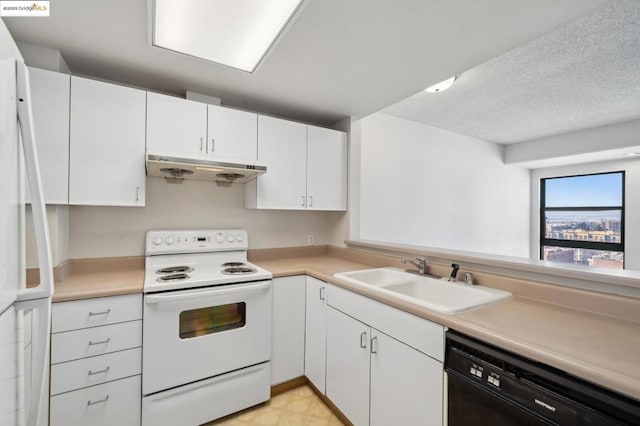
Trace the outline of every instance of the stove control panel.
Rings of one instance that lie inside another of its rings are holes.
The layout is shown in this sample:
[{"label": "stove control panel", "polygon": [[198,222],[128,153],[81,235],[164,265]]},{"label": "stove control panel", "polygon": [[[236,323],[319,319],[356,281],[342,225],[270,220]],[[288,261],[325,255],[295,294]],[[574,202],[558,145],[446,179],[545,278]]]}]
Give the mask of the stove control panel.
[{"label": "stove control panel", "polygon": [[248,250],[248,236],[246,230],[240,229],[208,229],[204,230],[152,230],[147,232],[146,237],[146,256],[152,255],[225,251],[244,250]]}]

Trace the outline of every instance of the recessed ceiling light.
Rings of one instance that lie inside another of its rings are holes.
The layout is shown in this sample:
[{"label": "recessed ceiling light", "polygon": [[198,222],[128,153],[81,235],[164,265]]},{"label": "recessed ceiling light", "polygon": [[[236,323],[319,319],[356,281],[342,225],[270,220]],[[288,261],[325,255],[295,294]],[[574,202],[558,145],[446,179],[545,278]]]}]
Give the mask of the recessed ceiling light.
[{"label": "recessed ceiling light", "polygon": [[188,2],[181,0],[155,0],[153,4],[152,45],[221,64],[249,72],[253,72],[289,22],[305,0],[192,0]]},{"label": "recessed ceiling light", "polygon": [[460,75],[455,75],[455,76],[429,87],[425,89],[425,92],[432,93],[438,93],[446,90],[452,86],[452,85],[459,76]]}]

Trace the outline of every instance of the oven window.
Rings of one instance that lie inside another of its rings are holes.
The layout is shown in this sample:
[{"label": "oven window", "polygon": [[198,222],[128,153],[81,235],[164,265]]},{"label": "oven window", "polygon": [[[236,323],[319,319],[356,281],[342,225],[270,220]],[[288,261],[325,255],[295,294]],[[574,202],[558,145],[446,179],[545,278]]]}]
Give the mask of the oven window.
[{"label": "oven window", "polygon": [[181,339],[187,339],[205,335],[243,327],[246,322],[246,302],[236,303],[203,308],[181,312],[179,318],[180,323],[179,334]]}]

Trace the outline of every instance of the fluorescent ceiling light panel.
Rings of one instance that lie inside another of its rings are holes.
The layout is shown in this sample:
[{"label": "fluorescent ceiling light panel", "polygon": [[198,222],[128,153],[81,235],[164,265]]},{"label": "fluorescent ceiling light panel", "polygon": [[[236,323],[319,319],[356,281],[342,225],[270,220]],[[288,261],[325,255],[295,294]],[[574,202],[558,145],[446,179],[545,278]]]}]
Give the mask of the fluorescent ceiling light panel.
[{"label": "fluorescent ceiling light panel", "polygon": [[297,9],[304,0],[154,0],[152,45],[167,49],[246,71],[253,72]]}]

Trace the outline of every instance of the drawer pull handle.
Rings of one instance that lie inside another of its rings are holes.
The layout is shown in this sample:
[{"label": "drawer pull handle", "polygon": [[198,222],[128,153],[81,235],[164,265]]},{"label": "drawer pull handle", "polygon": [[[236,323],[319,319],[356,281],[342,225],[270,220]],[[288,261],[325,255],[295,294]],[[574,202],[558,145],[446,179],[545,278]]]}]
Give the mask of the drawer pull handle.
[{"label": "drawer pull handle", "polygon": [[320,297],[319,295],[320,300],[325,300],[325,287],[321,287],[320,290]]},{"label": "drawer pull handle", "polygon": [[110,370],[110,366],[109,366],[104,369],[99,371],[95,371],[89,370],[88,374],[89,376],[94,375],[105,373],[106,373]]},{"label": "drawer pull handle", "polygon": [[109,395],[106,396],[106,397],[100,400],[94,401],[89,400],[87,403],[87,406],[91,406],[97,404],[105,402],[107,402],[109,398]]},{"label": "drawer pull handle", "polygon": [[367,347],[367,334],[366,332],[362,332],[360,336],[360,347],[364,349],[368,348]]},{"label": "drawer pull handle", "polygon": [[95,312],[89,312],[89,316],[91,317],[91,316],[108,315],[110,313],[110,309],[105,310],[107,311]]},{"label": "drawer pull handle", "polygon": [[95,342],[91,341],[88,342],[89,346],[99,345],[104,344],[108,344],[110,342],[110,338],[107,338],[107,339],[100,341]]},{"label": "drawer pull handle", "polygon": [[375,336],[371,338],[370,350],[372,354],[377,354],[377,336]]}]

